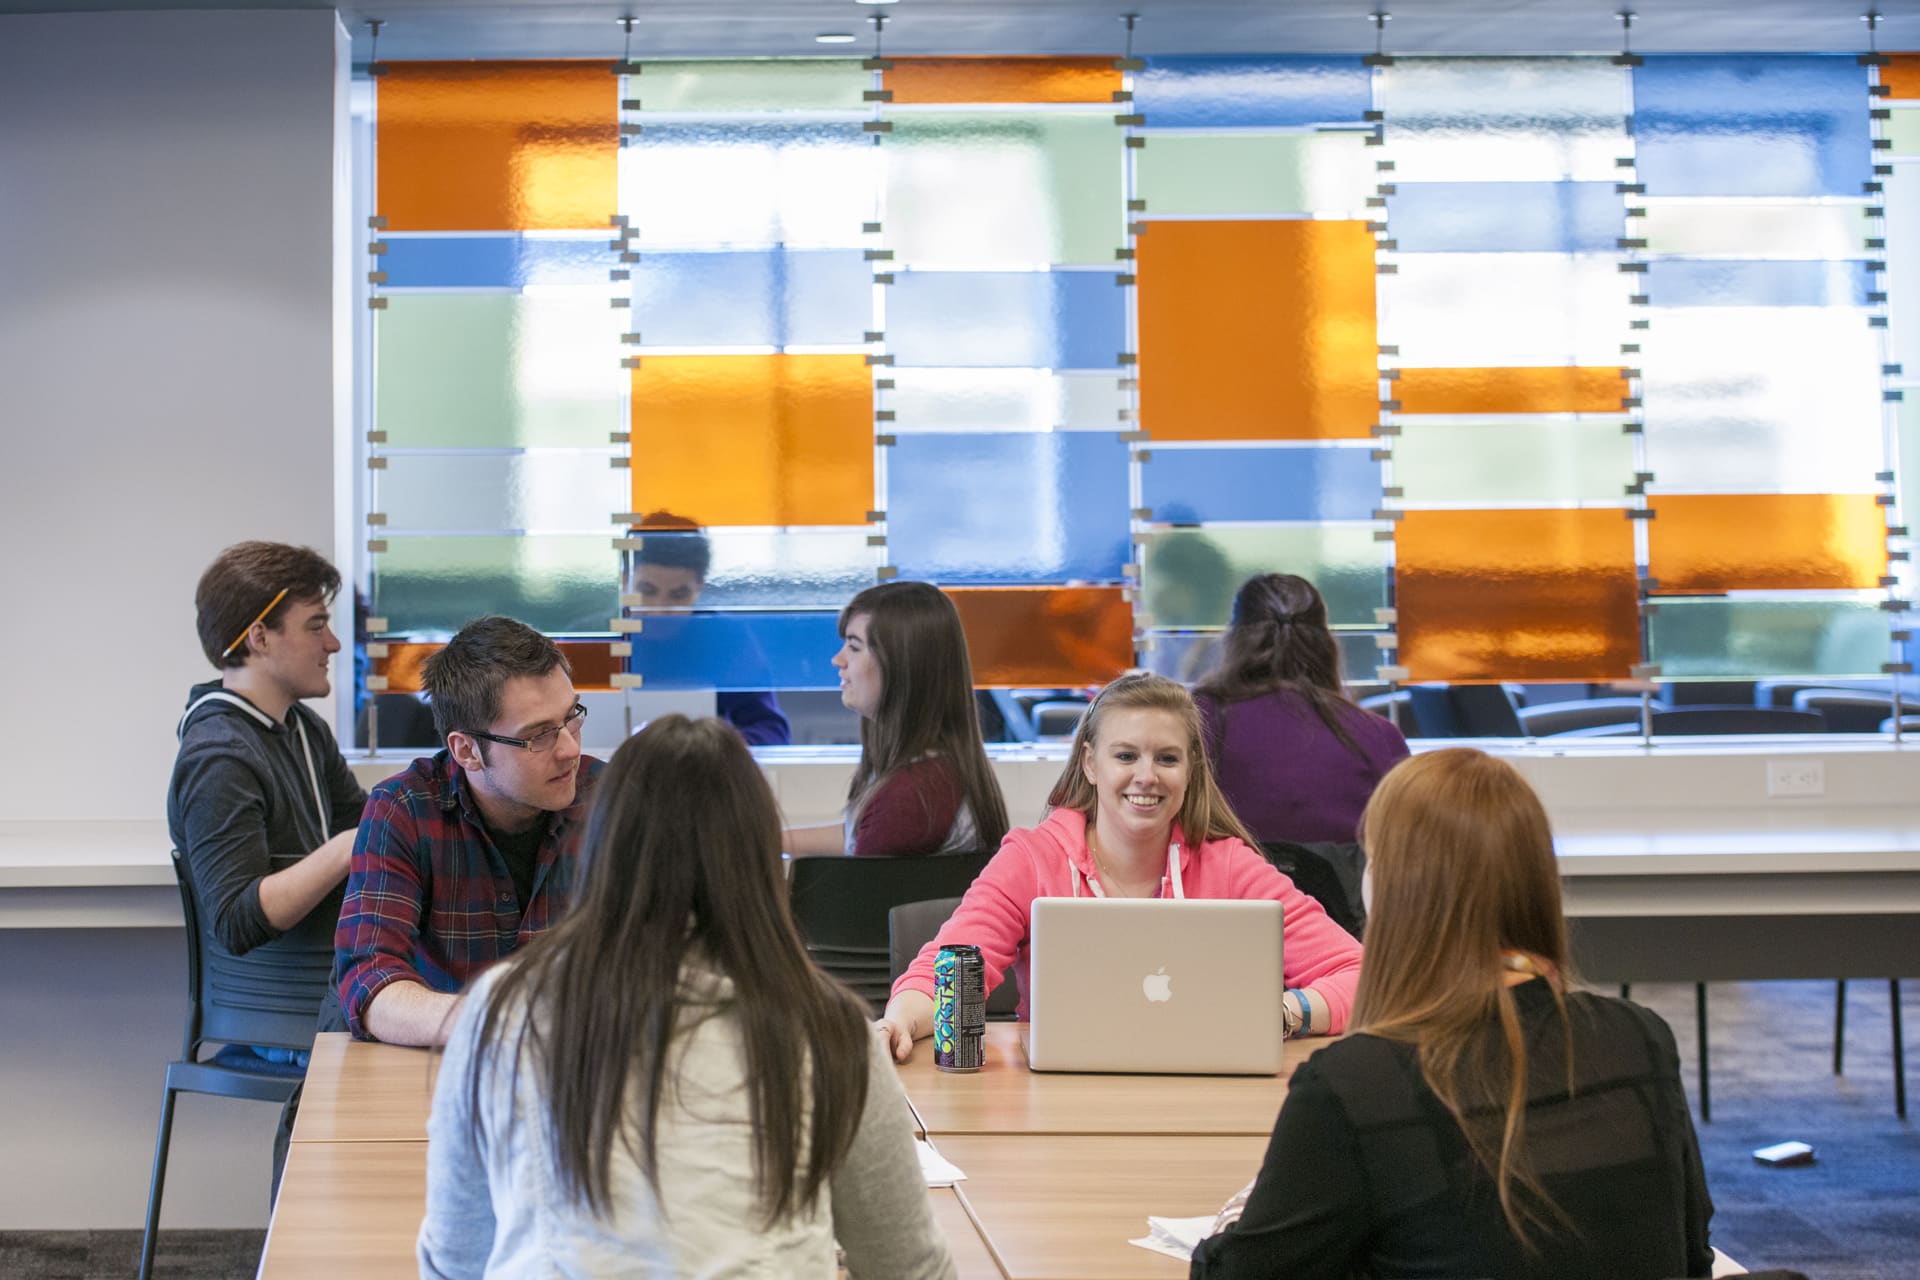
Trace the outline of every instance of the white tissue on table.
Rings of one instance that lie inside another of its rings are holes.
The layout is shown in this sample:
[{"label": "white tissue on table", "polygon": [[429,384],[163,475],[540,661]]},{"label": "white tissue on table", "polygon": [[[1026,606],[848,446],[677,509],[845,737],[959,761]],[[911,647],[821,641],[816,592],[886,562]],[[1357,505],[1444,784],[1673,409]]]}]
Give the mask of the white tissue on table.
[{"label": "white tissue on table", "polygon": [[926,1184],[929,1188],[950,1187],[955,1183],[966,1178],[964,1172],[943,1157],[923,1139],[916,1138],[915,1143],[921,1169]]},{"label": "white tissue on table", "polygon": [[1183,1261],[1188,1261],[1197,1245],[1210,1234],[1215,1218],[1215,1214],[1188,1218],[1148,1217],[1149,1235],[1129,1241],[1133,1245]]}]

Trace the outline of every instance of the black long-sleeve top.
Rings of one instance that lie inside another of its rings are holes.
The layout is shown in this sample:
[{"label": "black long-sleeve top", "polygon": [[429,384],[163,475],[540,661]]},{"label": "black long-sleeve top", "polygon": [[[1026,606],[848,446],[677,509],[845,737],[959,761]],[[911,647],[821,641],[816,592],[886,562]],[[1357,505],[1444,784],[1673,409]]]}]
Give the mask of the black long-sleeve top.
[{"label": "black long-sleeve top", "polygon": [[[1512,989],[1528,1045],[1529,1101],[1525,1121],[1525,1144],[1539,1181],[1575,1226],[1535,1231],[1536,1253],[1526,1253],[1504,1220],[1492,1178],[1473,1156],[1461,1128],[1423,1080],[1413,1046],[1362,1034],[1323,1049],[1296,1071],[1246,1210],[1236,1226],[1203,1242],[1192,1259],[1191,1280],[1498,1277],[1502,1280],[1651,1280],[1711,1274],[1708,1222],[1712,1212],[1671,1031],[1657,1015],[1626,1001],[1576,992],[1565,999],[1572,1032],[1575,1089],[1568,1095],[1564,1033],[1549,984],[1537,978]],[[1497,1050],[1500,1028],[1487,1026]]]}]

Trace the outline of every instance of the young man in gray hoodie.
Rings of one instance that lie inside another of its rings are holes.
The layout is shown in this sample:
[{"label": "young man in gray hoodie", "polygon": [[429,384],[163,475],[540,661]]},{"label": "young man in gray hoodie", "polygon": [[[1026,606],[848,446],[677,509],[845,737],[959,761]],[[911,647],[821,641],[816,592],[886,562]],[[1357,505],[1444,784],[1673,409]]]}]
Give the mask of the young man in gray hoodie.
[{"label": "young man in gray hoodie", "polygon": [[195,597],[200,645],[221,676],[190,689],[168,796],[168,818],[173,843],[186,859],[198,902],[218,946],[235,957],[278,942],[330,944],[365,792],[351,773],[327,724],[300,701],[330,694],[329,661],[341,646],[330,626],[329,607],[341,581],[334,567],[310,549],[268,542],[244,542],[224,550],[201,577]]}]

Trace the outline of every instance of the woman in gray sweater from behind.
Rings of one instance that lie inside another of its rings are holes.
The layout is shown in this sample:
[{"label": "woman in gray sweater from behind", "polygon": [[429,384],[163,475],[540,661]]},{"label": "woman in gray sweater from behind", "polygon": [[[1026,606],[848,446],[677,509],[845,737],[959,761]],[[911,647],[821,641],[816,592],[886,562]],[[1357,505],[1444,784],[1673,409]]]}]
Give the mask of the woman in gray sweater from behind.
[{"label": "woman in gray sweater from behind", "polygon": [[649,1276],[833,1278],[838,1240],[850,1277],[939,1280],[956,1274],[946,1243],[933,1223],[903,1091],[858,999],[811,964],[787,911],[776,802],[741,738],[721,720],[664,716],[619,748],[603,774],[583,845],[581,894],[563,922],[477,982],[455,1012],[429,1124],[428,1200],[417,1249],[422,1277]]}]

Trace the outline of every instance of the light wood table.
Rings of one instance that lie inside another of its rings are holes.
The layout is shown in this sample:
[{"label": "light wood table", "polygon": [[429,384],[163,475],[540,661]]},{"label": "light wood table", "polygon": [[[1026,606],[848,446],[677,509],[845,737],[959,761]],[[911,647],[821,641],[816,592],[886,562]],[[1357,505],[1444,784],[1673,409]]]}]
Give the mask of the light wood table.
[{"label": "light wood table", "polygon": [[354,1040],[347,1032],[316,1034],[292,1142],[425,1141],[435,1078],[444,1059],[428,1050]]},{"label": "light wood table", "polygon": [[988,1023],[985,1066],[978,1073],[943,1073],[934,1066],[931,1042],[918,1043],[911,1060],[899,1068],[902,1084],[927,1134],[1063,1134],[1270,1135],[1293,1069],[1330,1040],[1318,1038],[1287,1043],[1284,1070],[1279,1077],[1118,1075],[1038,1073],[1028,1070],[1020,1039],[1020,1023]]},{"label": "light wood table", "polygon": [[[276,1280],[380,1280],[418,1277],[413,1245],[424,1213],[427,1145],[423,1138],[411,1141],[295,1142],[290,1149],[258,1276]],[[308,1112],[303,1101],[301,1121]]]},{"label": "light wood table", "polygon": [[1147,1216],[1192,1217],[1213,1213],[1256,1174],[1267,1144],[1267,1136],[1003,1135],[952,1135],[936,1139],[937,1149],[969,1175],[958,1187],[1009,1280],[1168,1280],[1188,1275],[1187,1264],[1127,1243],[1148,1233]]}]

